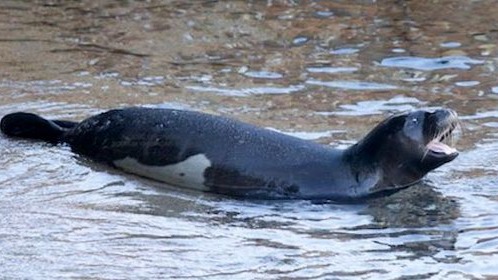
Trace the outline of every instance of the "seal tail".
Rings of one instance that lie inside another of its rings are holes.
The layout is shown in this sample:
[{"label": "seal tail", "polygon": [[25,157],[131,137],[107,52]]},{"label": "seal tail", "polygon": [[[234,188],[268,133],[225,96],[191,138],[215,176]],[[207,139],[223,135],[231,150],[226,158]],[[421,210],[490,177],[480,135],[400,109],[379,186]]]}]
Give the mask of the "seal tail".
[{"label": "seal tail", "polygon": [[48,120],[32,113],[19,112],[10,114],[3,117],[0,123],[0,129],[6,136],[41,140],[56,144],[63,141],[63,136],[66,131],[77,125],[77,123],[68,121],[56,120]]}]

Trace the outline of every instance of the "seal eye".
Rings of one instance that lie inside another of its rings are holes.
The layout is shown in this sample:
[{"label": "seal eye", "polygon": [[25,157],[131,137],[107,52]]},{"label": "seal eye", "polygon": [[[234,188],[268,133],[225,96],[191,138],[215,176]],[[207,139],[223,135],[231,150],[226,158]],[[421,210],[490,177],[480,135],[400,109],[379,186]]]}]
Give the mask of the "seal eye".
[{"label": "seal eye", "polygon": [[411,123],[417,124],[418,123],[418,119],[417,118],[413,118],[411,121],[413,122]]}]

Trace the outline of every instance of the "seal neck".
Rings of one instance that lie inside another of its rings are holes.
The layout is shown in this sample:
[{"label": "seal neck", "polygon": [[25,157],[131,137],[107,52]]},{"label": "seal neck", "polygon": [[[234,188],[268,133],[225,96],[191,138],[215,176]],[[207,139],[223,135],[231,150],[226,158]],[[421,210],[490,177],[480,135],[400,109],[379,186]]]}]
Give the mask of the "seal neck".
[{"label": "seal neck", "polygon": [[388,127],[382,123],[376,127],[362,139],[352,146],[345,150],[344,155],[345,159],[352,165],[353,169],[362,170],[367,170],[372,171],[378,168],[380,164],[380,159],[385,156],[380,154],[385,152],[386,141],[388,141],[385,136],[390,134],[390,131],[388,131]]},{"label": "seal neck", "polygon": [[362,185],[364,190],[370,195],[379,192],[400,190],[419,181],[428,171],[418,169],[420,159],[418,156],[417,146],[410,147],[410,150],[403,150],[400,142],[395,141],[397,135],[391,129],[392,126],[383,126],[382,123],[364,138],[354,145],[348,148],[344,153],[345,161],[349,163],[352,174],[358,185]]},{"label": "seal neck", "polygon": [[343,158],[349,164],[352,175],[358,186],[361,186],[365,195],[369,196],[376,192],[395,189],[407,185],[406,181],[413,182],[411,175],[407,176],[410,171],[404,170],[410,166],[400,166],[400,163],[404,162],[406,156],[398,150],[397,143],[394,139],[396,138],[396,132],[402,124],[393,118],[389,118],[379,124],[361,140],[344,151]]}]

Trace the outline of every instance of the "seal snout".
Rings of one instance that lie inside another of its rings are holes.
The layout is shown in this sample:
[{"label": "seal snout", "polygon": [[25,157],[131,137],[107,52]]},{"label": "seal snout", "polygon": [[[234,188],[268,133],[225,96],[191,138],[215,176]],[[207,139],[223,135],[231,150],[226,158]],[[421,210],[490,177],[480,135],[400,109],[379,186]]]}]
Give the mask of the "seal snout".
[{"label": "seal snout", "polygon": [[434,156],[439,157],[449,157],[454,158],[458,155],[458,151],[453,146],[454,144],[453,131],[460,126],[457,113],[453,110],[449,109],[440,109],[430,114],[428,120],[429,134],[428,136],[429,140],[426,146],[427,150]]},{"label": "seal snout", "polygon": [[455,110],[447,109],[439,109],[432,113],[436,119],[437,125],[443,127],[450,127],[454,130],[459,124],[458,115]]}]

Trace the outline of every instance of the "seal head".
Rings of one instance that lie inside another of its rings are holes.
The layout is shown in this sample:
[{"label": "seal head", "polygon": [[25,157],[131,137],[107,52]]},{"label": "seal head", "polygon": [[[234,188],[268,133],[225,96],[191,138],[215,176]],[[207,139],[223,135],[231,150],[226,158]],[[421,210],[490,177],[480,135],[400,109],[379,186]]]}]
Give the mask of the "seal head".
[{"label": "seal head", "polygon": [[406,114],[395,115],[385,120],[375,127],[367,136],[345,152],[345,156],[358,180],[362,178],[371,178],[374,174],[380,179],[369,189],[369,193],[406,187],[420,180],[426,174],[442,165],[455,159],[458,155],[457,150],[446,144],[451,138],[453,130],[458,127],[458,119],[455,110],[441,109],[433,112],[423,111],[416,111]]}]

